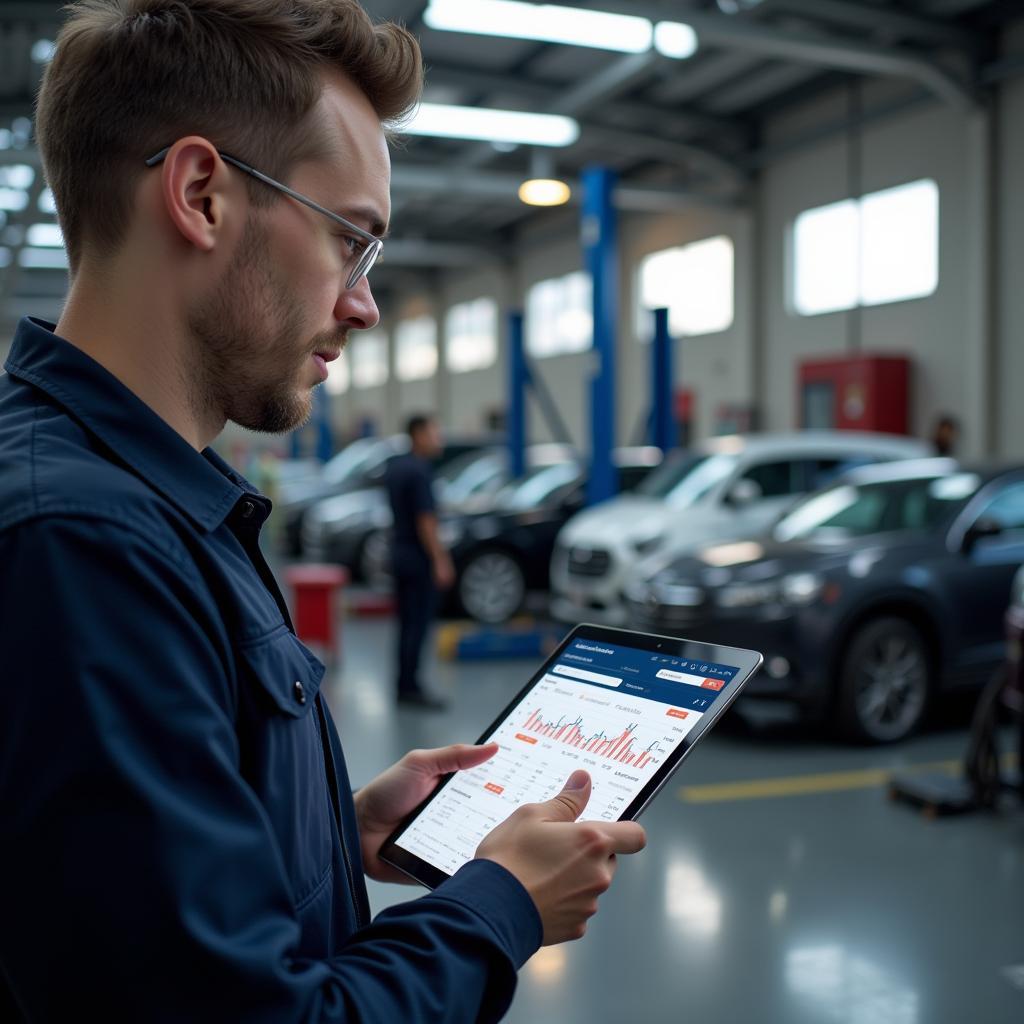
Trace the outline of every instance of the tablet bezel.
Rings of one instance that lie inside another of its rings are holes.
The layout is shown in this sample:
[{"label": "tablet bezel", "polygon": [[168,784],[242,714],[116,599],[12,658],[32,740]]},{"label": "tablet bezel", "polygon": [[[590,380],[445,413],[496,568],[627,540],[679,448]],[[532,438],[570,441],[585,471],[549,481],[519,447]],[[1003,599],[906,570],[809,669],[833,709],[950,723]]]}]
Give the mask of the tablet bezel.
[{"label": "tablet bezel", "polygon": [[[585,640],[623,646],[684,659],[724,664],[737,669],[736,676],[719,691],[711,706],[617,820],[635,820],[664,786],[699,740],[722,716],[763,662],[762,654],[754,651],[674,637],[655,635],[591,624],[580,624],[572,629],[482,734],[476,743],[484,743],[506,720],[575,640]],[[458,773],[446,774],[431,794],[406,816],[381,847],[379,857],[431,890],[451,876],[397,844],[399,837],[412,822]]]}]

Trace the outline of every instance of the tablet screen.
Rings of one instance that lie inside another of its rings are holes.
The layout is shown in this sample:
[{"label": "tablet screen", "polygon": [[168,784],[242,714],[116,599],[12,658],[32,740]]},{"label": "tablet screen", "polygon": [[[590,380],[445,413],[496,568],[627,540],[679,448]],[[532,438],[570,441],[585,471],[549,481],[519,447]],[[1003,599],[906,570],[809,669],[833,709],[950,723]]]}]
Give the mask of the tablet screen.
[{"label": "tablet screen", "polygon": [[689,659],[609,642],[575,636],[488,737],[501,745],[496,755],[483,765],[459,773],[430,801],[397,839],[396,845],[450,876],[470,859],[483,838],[521,804],[546,801],[558,793],[573,769],[586,768],[593,779],[591,799],[579,820],[618,820],[652,779],[659,768],[701,720],[730,681],[740,672],[739,666]]}]

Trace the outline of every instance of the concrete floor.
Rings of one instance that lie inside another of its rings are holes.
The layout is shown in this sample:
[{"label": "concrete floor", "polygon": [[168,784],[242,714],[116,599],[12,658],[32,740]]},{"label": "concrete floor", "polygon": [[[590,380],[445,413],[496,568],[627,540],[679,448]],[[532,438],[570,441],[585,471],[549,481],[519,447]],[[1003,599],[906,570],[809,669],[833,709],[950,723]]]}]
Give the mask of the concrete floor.
[{"label": "concrete floor", "polygon": [[[603,1024],[614,1021],[789,1024],[1020,1024],[1024,1019],[1024,809],[929,822],[910,809],[891,804],[869,770],[944,762],[961,757],[967,733],[951,725],[893,748],[863,749],[833,744],[779,721],[748,726],[732,715],[696,752],[645,815],[649,849],[622,861],[614,884],[581,942],[541,950],[523,970],[509,1024]],[[344,658],[327,688],[355,785],[361,785],[412,747],[473,740],[529,676],[532,662],[433,664],[429,676],[452,706],[442,715],[396,709],[391,696],[393,624],[387,621],[349,621],[343,627]],[[713,784],[799,777],[809,794],[766,797],[702,789]],[[416,895],[414,888],[370,883],[375,910]]]}]

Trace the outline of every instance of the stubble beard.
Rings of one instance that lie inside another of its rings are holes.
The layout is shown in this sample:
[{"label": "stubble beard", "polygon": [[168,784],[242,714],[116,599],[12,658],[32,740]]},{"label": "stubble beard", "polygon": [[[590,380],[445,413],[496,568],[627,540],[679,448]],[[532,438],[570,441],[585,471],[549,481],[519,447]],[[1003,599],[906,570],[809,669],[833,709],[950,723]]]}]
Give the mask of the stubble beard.
[{"label": "stubble beard", "polygon": [[194,346],[194,367],[186,368],[192,412],[200,422],[228,420],[258,432],[280,434],[294,429],[309,421],[313,394],[300,378],[316,345],[316,337],[300,345],[303,318],[298,304],[290,301],[268,258],[264,231],[250,218],[240,241],[236,258],[212,293],[190,312],[188,323]]}]

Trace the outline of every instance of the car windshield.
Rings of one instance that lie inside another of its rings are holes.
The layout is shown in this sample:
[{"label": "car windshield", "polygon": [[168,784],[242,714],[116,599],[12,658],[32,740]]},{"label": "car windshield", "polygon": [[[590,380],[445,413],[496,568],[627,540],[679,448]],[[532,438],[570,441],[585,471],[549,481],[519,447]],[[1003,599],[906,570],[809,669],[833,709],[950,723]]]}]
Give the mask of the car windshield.
[{"label": "car windshield", "polygon": [[352,477],[361,472],[371,463],[375,449],[381,442],[377,439],[360,439],[351,443],[342,451],[327,462],[323,470],[323,478],[326,483],[337,484]]},{"label": "car windshield", "polygon": [[840,540],[884,532],[907,530],[929,531],[945,522],[982,484],[975,474],[958,473],[939,477],[883,481],[859,484],[842,483],[805,499],[778,521],[773,531],[776,539],[786,541],[813,538],[817,540]]},{"label": "car windshield", "polygon": [[559,490],[582,480],[582,471],[580,466],[572,461],[550,465],[536,467],[508,485],[499,494],[495,504],[507,511],[523,511],[530,510],[549,502]]},{"label": "car windshield", "polygon": [[662,499],[674,507],[685,508],[694,505],[713,487],[732,473],[739,458],[731,454],[712,454],[699,456],[683,456],[668,460],[644,479],[636,490],[637,494]]},{"label": "car windshield", "polygon": [[437,472],[440,500],[449,505],[457,505],[476,495],[495,491],[506,475],[506,459],[502,453],[490,451],[468,453],[454,460]]}]

